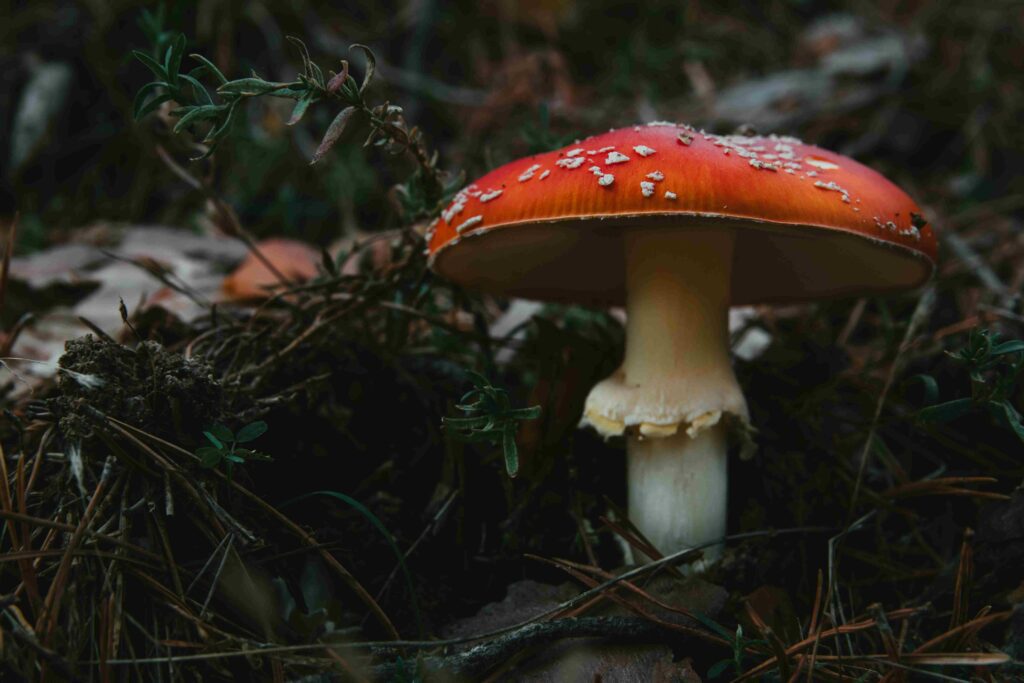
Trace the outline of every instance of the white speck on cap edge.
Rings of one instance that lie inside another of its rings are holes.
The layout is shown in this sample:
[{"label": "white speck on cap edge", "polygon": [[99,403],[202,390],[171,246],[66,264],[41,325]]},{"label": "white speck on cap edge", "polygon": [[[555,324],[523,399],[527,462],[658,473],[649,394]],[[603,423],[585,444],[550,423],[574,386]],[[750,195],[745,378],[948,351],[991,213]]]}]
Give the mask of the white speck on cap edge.
[{"label": "white speck on cap edge", "polygon": [[477,215],[467,219],[456,227],[456,232],[460,234],[467,230],[480,224],[483,222],[483,215]]}]

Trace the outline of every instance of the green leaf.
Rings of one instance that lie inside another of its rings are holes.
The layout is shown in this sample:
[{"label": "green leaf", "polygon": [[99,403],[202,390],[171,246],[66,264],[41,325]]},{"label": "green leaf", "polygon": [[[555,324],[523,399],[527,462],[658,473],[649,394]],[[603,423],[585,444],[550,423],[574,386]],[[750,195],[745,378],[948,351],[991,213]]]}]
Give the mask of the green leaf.
[{"label": "green leaf", "polygon": [[938,399],[939,393],[939,389],[936,379],[930,375],[924,374],[917,374],[907,381],[912,382],[916,380],[922,383],[924,387],[924,405],[933,405]]},{"label": "green leaf", "polygon": [[147,101],[146,98],[155,91],[161,88],[168,88],[169,84],[162,82],[151,82],[143,86],[136,95],[133,102],[133,114],[135,121],[140,119],[161,104],[171,99],[170,93],[163,93],[152,98]]},{"label": "green leaf", "polygon": [[217,423],[212,427],[210,428],[209,432],[218,439],[225,443],[231,442],[235,440],[235,435],[231,430],[221,423]]},{"label": "green leaf", "polygon": [[346,125],[357,109],[351,106],[344,109],[337,115],[328,128],[321,142],[312,159],[311,164],[316,164],[335,144],[343,132]]},{"label": "green leaf", "polygon": [[260,78],[250,77],[229,81],[219,86],[218,92],[222,94],[226,94],[248,96],[257,96],[273,92],[290,86],[292,84],[268,82]]},{"label": "green leaf", "polygon": [[974,400],[971,398],[962,398],[925,408],[918,412],[918,417],[923,420],[943,422],[952,420],[962,416],[969,412],[974,407]]},{"label": "green leaf", "polygon": [[241,464],[245,462],[244,458],[234,453],[226,453],[223,458],[232,463]]},{"label": "green leaf", "polygon": [[150,56],[138,50],[133,50],[132,55],[150,69],[159,81],[171,81],[164,67],[158,62]]},{"label": "green leaf", "polygon": [[338,267],[330,253],[326,248],[321,247],[321,265],[327,274],[332,277],[336,277],[339,273]]},{"label": "green leaf", "polygon": [[204,431],[203,433],[210,442],[218,449],[225,449],[225,444],[209,431]]},{"label": "green leaf", "polygon": [[200,459],[200,463],[203,467],[210,468],[216,467],[221,461],[224,455],[224,452],[218,448],[207,446],[196,449],[196,454]]},{"label": "green leaf", "polygon": [[542,409],[539,405],[525,408],[508,410],[504,413],[506,417],[517,420],[530,420],[537,419],[542,414]]},{"label": "green leaf", "polygon": [[172,96],[169,94],[163,94],[150,99],[136,114],[136,119],[140,119],[143,118],[154,111],[163,103],[171,100]]},{"label": "green leaf", "polygon": [[189,56],[202,63],[214,76],[221,85],[228,83],[228,79],[224,75],[216,66],[214,63],[202,55],[193,53]]},{"label": "green leaf", "polygon": [[472,370],[466,370],[466,375],[472,384],[479,388],[491,387],[491,385],[488,379],[483,375]]},{"label": "green leaf", "polygon": [[254,440],[264,434],[268,429],[267,423],[263,421],[256,421],[246,425],[240,429],[236,436],[236,441],[240,443],[246,443]]},{"label": "green leaf", "polygon": [[229,106],[227,115],[219,126],[211,130],[203,140],[204,143],[215,143],[207,152],[207,153],[198,158],[204,158],[210,155],[214,150],[216,143],[227,131],[234,119],[239,102],[239,100],[235,100]]},{"label": "green leaf", "polygon": [[322,69],[317,64],[310,62],[310,68],[311,74],[318,88],[322,90],[326,88],[326,81]]},{"label": "green leaf", "polygon": [[209,105],[215,104],[214,103],[207,90],[195,77],[189,74],[181,74],[179,77],[189,83],[192,87],[196,98]]},{"label": "green leaf", "polygon": [[1021,422],[1021,415],[1009,401],[1004,401],[995,405],[1000,408],[1002,417],[1005,422],[1023,442],[1024,440],[1024,426]]},{"label": "green leaf", "polygon": [[168,49],[166,54],[164,66],[168,75],[168,79],[176,86],[177,85],[181,61],[187,44],[187,40],[184,34],[179,34]]},{"label": "green leaf", "polygon": [[707,678],[712,679],[719,677],[731,664],[732,660],[727,658],[717,662],[708,669]]},{"label": "green leaf", "polygon": [[518,475],[519,466],[517,445],[515,439],[515,428],[513,423],[510,427],[505,429],[503,435],[503,441],[502,445],[503,449],[506,470],[510,478],[514,478]]},{"label": "green leaf", "polygon": [[175,111],[184,113],[173,129],[174,133],[178,133],[197,121],[218,118],[225,109],[225,105],[203,105],[202,106],[184,107]]},{"label": "green leaf", "polygon": [[301,120],[309,106],[316,99],[316,91],[310,90],[297,101],[297,102],[287,123],[290,126],[296,124]]},{"label": "green leaf", "polygon": [[309,86],[304,85],[299,87],[285,87],[266,94],[271,97],[299,100],[303,98],[310,90]]},{"label": "green leaf", "polygon": [[293,44],[298,49],[303,65],[303,73],[307,75],[311,72],[312,62],[309,56],[308,50],[304,42],[300,38],[293,36],[286,36],[286,40]]},{"label": "green leaf", "polygon": [[1001,343],[992,348],[989,355],[992,356],[998,356],[1017,352],[1024,351],[1024,340],[1013,340]]},{"label": "green leaf", "polygon": [[371,50],[367,46],[360,44],[354,44],[350,47],[350,51],[354,49],[362,51],[366,59],[366,69],[363,80],[359,89],[360,95],[366,89],[374,77],[376,66],[376,62],[375,57]]}]

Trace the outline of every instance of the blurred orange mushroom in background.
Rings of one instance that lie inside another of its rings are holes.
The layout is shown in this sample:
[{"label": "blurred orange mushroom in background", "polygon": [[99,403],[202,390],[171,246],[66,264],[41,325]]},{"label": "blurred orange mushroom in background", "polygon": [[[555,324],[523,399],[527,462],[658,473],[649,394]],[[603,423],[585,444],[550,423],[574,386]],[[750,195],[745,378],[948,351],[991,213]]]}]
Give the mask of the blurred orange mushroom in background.
[{"label": "blurred orange mushroom in background", "polygon": [[[261,255],[282,276],[294,285],[311,279],[317,275],[321,255],[318,249],[306,243],[284,238],[271,238],[260,241],[255,245]],[[262,299],[286,286],[276,272],[272,272],[260,256],[251,251],[242,262],[222,283],[222,292],[227,300],[239,302]]]}]

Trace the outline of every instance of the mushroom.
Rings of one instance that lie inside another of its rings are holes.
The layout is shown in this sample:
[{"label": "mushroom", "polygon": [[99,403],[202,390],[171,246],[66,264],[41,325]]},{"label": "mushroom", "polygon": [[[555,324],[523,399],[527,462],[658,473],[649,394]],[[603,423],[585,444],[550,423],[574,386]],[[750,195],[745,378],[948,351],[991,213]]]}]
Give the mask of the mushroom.
[{"label": "mushroom", "polygon": [[[268,238],[255,244],[261,255],[288,280],[296,282],[304,282],[317,276],[321,255],[317,249],[303,242],[285,238]],[[260,257],[250,251],[242,262],[222,283],[221,288],[227,300],[239,302],[260,300],[266,298],[284,286],[280,278],[268,268]]]},{"label": "mushroom", "polygon": [[[626,305],[627,314],[625,359],[618,371],[591,389],[582,420],[606,437],[625,435],[627,442],[629,518],[663,554],[721,539],[726,528],[727,450],[731,439],[749,456],[753,447],[746,403],[730,364],[727,316],[729,305],[781,303],[887,292],[919,286],[931,276],[936,256],[936,237],[912,199],[884,177],[851,159],[789,137],[721,136],[668,121],[610,131],[556,151],[514,161],[494,170],[457,193],[427,237],[430,264],[437,273],[464,286],[503,295],[595,305]],[[721,551],[716,547],[704,555],[709,562]]]}]

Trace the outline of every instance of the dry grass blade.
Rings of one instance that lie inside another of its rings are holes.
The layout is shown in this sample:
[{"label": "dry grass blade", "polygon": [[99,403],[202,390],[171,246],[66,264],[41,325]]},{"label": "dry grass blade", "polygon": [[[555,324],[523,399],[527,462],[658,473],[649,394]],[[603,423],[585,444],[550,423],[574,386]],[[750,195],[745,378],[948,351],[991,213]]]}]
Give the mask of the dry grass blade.
[{"label": "dry grass blade", "polygon": [[[784,655],[791,656],[800,653],[809,646],[813,646],[819,639],[846,634],[851,634],[878,626],[874,618],[868,620],[853,622],[828,629],[822,629],[821,633],[806,638],[786,648]],[[777,661],[774,656],[753,667],[736,678],[734,683],[750,679],[777,666]],[[920,612],[921,608],[905,608],[888,612],[885,616],[890,622],[908,618]],[[824,655],[818,655],[816,659],[822,659]]]},{"label": "dry grass blade", "polygon": [[809,683],[812,679],[816,656],[821,640],[821,634],[823,629],[824,591],[824,576],[820,568],[817,574],[815,596],[811,612],[811,618],[807,633],[813,636],[814,640],[811,653],[807,658],[800,656],[797,669],[790,683],[795,683],[795,677],[806,662],[808,666],[807,677]]},{"label": "dry grass blade", "polygon": [[[629,518],[626,510],[609,497],[604,495],[603,499],[605,504],[614,514],[617,519],[613,520],[606,515],[599,516],[599,521],[626,541],[634,551],[638,550],[653,559],[661,559],[663,555],[642,533]],[[681,571],[675,566],[667,565],[666,570],[678,578],[683,579]],[[699,555],[694,561],[700,560]]]},{"label": "dry grass blade", "polygon": [[973,552],[973,543],[974,531],[968,528],[964,532],[953,595],[953,608],[949,624],[949,630],[962,626],[967,618],[967,611],[969,607],[970,592],[970,586],[974,571]]},{"label": "dry grass blade", "polygon": [[[615,575],[598,567],[585,565],[561,558],[545,558],[527,553],[525,557],[554,565],[567,572],[571,569],[586,573],[605,582],[614,579]],[[669,604],[652,595],[631,581],[623,580],[615,584],[660,608],[687,618],[696,621],[697,617],[688,609],[678,606]],[[599,593],[593,601],[585,603],[572,611],[554,614],[550,618],[572,617],[583,613],[593,604],[599,601],[603,596]]]},{"label": "dry grass blade", "polygon": [[884,610],[880,604],[876,603],[869,606],[867,610],[875,620],[883,646],[886,652],[886,655],[891,661],[899,663],[901,656],[900,648],[892,628],[887,619]]},{"label": "dry grass blade", "polygon": [[[317,541],[289,518],[258,496],[233,480],[229,480],[222,472],[214,472],[221,480],[285,527],[308,547],[315,550],[328,566],[334,570],[369,609],[380,624],[396,640],[400,638],[397,630],[380,606],[353,575],[328,551],[320,546]],[[191,459],[196,458],[194,454],[178,446],[114,418],[106,417],[122,434],[129,435],[129,430],[138,434]]]},{"label": "dry grass blade", "polygon": [[[108,493],[108,483],[112,475],[112,458],[108,456],[96,487],[76,528],[66,546],[54,578],[46,595],[35,625],[35,632],[42,634],[41,644],[48,646],[54,634],[57,624],[61,602],[66,589],[72,562],[75,552],[93,521],[98,510]],[[111,490],[116,489],[117,481],[115,483]]]},{"label": "dry grass blade", "polygon": [[933,651],[943,644],[954,642],[961,642],[976,637],[977,633],[990,624],[1009,619],[1013,611],[1004,611],[990,614],[986,612],[965,623],[927,641],[915,649],[912,654],[916,655]]},{"label": "dry grass blade", "polygon": [[1008,500],[1010,496],[1003,494],[976,490],[958,487],[957,484],[998,484],[999,480],[993,477],[975,476],[973,477],[948,477],[912,482],[896,486],[880,493],[880,495],[889,498],[906,498],[918,496],[941,495],[964,495],[995,500]]},{"label": "dry grass blade", "polygon": [[775,632],[764,620],[748,601],[743,605],[749,617],[765,639],[775,657],[779,670],[780,677],[789,680],[792,676],[790,669],[790,662],[785,650],[785,645]]},{"label": "dry grass blade", "polygon": [[[602,515],[599,520],[610,530],[628,543],[633,550],[653,559],[658,560],[663,558],[663,554],[632,525],[628,518],[622,517],[622,523],[612,520]],[[683,575],[677,567],[667,566],[666,571],[681,579]],[[699,560],[699,554],[693,561]]]},{"label": "dry grass blade", "polygon": [[[34,564],[26,559],[20,559],[19,566],[22,584],[27,592],[33,611],[37,613],[42,606],[42,597],[39,590]],[[2,446],[0,446],[0,494],[0,504],[3,514],[10,517],[16,516],[22,517],[23,513],[15,511],[9,487],[10,479],[7,468],[7,458]],[[31,536],[27,527],[23,524],[17,530],[13,525],[7,524],[6,531],[11,540],[12,546],[23,553],[31,552]],[[23,502],[25,496],[21,496]]]},{"label": "dry grass blade", "polygon": [[[705,640],[725,645],[725,640],[704,630],[662,619],[641,606],[635,601],[628,600],[616,592],[615,588],[620,586],[624,587],[629,581],[622,581],[604,590],[600,595],[611,600],[625,609],[634,613],[665,629],[676,631]],[[575,567],[563,561],[531,556],[533,558],[554,565],[582,583],[589,589],[593,590],[598,589],[602,582],[593,578]],[[645,598],[661,606],[665,604],[637,589]]]}]

